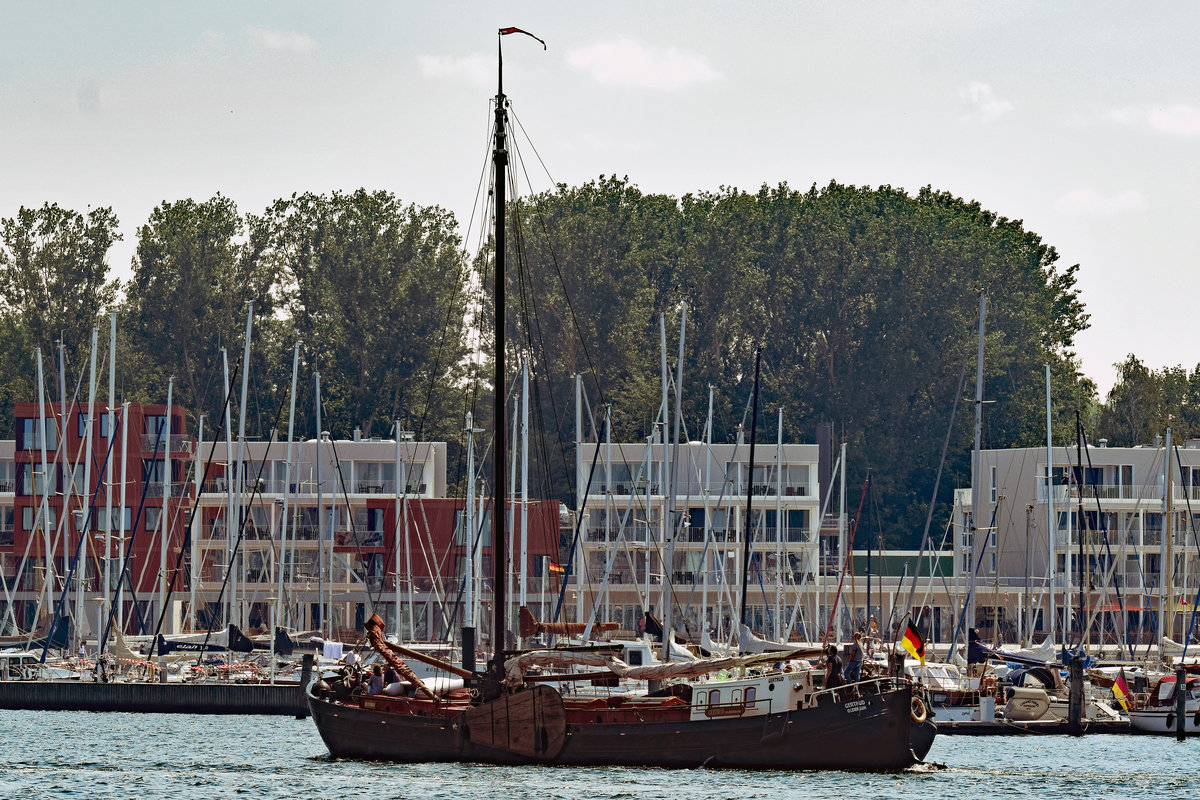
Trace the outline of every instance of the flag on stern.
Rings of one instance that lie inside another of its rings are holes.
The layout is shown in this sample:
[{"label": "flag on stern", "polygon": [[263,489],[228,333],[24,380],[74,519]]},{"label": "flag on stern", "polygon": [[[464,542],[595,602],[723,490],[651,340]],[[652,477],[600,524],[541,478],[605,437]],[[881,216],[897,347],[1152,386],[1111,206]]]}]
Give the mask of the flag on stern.
[{"label": "flag on stern", "polygon": [[1112,691],[1117,701],[1125,711],[1129,712],[1129,704],[1128,699],[1131,693],[1124,676],[1123,667],[1119,672],[1117,677],[1112,687]]},{"label": "flag on stern", "polygon": [[915,625],[910,619],[906,626],[906,629],[900,643],[904,649],[914,657],[918,659],[922,665],[925,663],[925,639]]}]

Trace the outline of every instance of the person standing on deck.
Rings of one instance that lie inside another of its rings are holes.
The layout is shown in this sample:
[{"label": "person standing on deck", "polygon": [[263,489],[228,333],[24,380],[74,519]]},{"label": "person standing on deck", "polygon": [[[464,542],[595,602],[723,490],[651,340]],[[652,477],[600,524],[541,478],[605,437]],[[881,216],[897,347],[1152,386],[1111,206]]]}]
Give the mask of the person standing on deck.
[{"label": "person standing on deck", "polygon": [[841,660],[837,653],[838,649],[836,645],[831,644],[826,647],[826,665],[825,688],[829,689],[838,687],[844,684],[845,682]]},{"label": "person standing on deck", "polygon": [[861,632],[855,631],[853,638],[853,642],[847,645],[845,651],[846,659],[845,674],[845,678],[848,683],[853,683],[860,680],[864,654],[861,641],[862,637]]}]

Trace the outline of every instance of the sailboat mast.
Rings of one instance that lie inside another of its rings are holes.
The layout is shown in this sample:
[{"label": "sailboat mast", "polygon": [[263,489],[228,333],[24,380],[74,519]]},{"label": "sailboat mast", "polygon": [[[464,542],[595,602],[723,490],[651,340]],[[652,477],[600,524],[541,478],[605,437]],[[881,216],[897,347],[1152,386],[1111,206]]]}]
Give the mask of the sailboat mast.
[{"label": "sailboat mast", "polygon": [[504,424],[505,414],[505,324],[506,172],[508,161],[506,130],[507,123],[506,100],[503,90],[502,39],[498,39],[498,87],[495,102],[495,134],[493,155],[495,208],[493,289],[494,299],[494,330],[493,421],[494,425],[492,501],[493,628],[492,633],[493,661],[497,669],[502,665],[505,627],[505,572],[507,561],[507,545],[504,534],[505,500],[502,481],[505,473],[506,441]]},{"label": "sailboat mast", "polygon": [[[91,522],[90,513],[92,495],[91,474],[93,442],[92,437],[95,415],[96,373],[96,361],[98,341],[98,327],[92,329],[92,341],[89,372],[89,393],[85,429],[85,447],[83,484],[79,492],[80,506],[77,522],[78,532],[82,542],[79,551],[83,560],[76,570],[75,580],[76,596],[75,622],[79,645],[83,645],[83,626],[84,620],[83,597],[84,591],[83,564],[87,562],[89,550],[88,534]],[[72,481],[76,473],[72,470]]]},{"label": "sailboat mast", "polygon": [[[162,504],[159,516],[160,530],[159,612],[163,620],[167,618],[166,598],[167,568],[167,552],[171,530],[169,509],[171,496],[171,461],[170,456],[172,428],[173,376],[168,381],[167,403],[164,423],[165,431],[165,446],[161,480],[162,484]],[[172,627],[168,627],[168,632],[175,632]]]},{"label": "sailboat mast", "polygon": [[972,503],[971,534],[969,538],[969,558],[967,614],[967,626],[974,629],[976,622],[976,563],[978,550],[981,545],[978,539],[979,527],[980,502],[982,491],[980,481],[982,477],[980,461],[983,398],[985,318],[986,314],[986,293],[980,292],[979,331],[977,358],[974,437],[972,465]]},{"label": "sailboat mast", "polygon": [[1053,454],[1052,445],[1052,421],[1050,364],[1045,364],[1046,386],[1046,454],[1047,458],[1046,475],[1046,488],[1048,555],[1047,580],[1048,589],[1049,639],[1053,642],[1056,638],[1057,623],[1056,616],[1056,520],[1054,508]]},{"label": "sailboat mast", "polygon": [[[278,556],[276,602],[276,625],[286,627],[286,623],[281,611],[281,605],[284,601],[284,576],[288,537],[289,504],[293,475],[292,470],[295,433],[295,413],[298,370],[299,340],[294,345],[289,401],[288,429],[283,478],[280,529],[280,542]],[[274,637],[275,633],[273,629],[270,634]],[[397,603],[397,616],[399,607]]]},{"label": "sailboat mast", "polygon": [[[53,570],[53,546],[50,527],[47,523],[48,515],[48,500],[51,488],[47,449],[47,422],[42,353],[40,346],[37,350],[37,369],[39,414],[37,440],[40,452],[41,471],[40,488],[38,479],[34,481],[34,491],[40,494],[38,520],[44,534],[44,566],[42,591],[50,598]],[[62,435],[56,435],[56,441],[61,441]]]},{"label": "sailboat mast", "polygon": [[749,626],[746,603],[748,582],[749,578],[748,574],[751,555],[751,516],[753,492],[754,488],[753,477],[756,437],[756,424],[758,408],[760,367],[762,347],[760,345],[756,350],[755,370],[752,397],[751,424],[747,481],[746,517],[743,526],[744,539],[741,582],[740,621],[742,625]]},{"label": "sailboat mast", "polygon": [[[113,479],[114,464],[111,456],[106,459],[104,535],[103,540],[104,553],[99,565],[102,571],[102,603],[99,610],[104,615],[111,601],[111,566]],[[115,386],[115,358],[117,317],[115,311],[110,313],[109,377],[108,386],[108,405],[106,415],[107,434],[105,438],[111,443],[115,424],[114,402]],[[98,644],[98,653],[105,653],[106,643],[102,637]],[[102,630],[106,627],[101,620],[98,627]]]},{"label": "sailboat mast", "polygon": [[1163,507],[1165,520],[1161,556],[1159,595],[1158,644],[1158,652],[1161,662],[1168,663],[1163,651],[1164,637],[1172,634],[1174,611],[1173,588],[1173,545],[1174,531],[1172,451],[1172,428],[1167,426],[1165,440],[1164,485]]}]

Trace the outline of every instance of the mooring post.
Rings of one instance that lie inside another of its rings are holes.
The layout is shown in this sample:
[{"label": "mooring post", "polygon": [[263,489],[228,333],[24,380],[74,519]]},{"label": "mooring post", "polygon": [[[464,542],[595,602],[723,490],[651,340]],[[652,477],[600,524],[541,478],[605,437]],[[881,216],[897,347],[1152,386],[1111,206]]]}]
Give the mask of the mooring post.
[{"label": "mooring post", "polygon": [[1075,655],[1069,663],[1069,696],[1068,719],[1068,734],[1080,737],[1083,733],[1083,660],[1079,655]]},{"label": "mooring post", "polygon": [[305,719],[307,716],[307,688],[312,679],[312,675],[314,666],[314,654],[310,652],[303,655],[302,662],[302,667],[299,685],[300,700],[302,711],[296,715],[296,719]]},{"label": "mooring post", "polygon": [[1175,674],[1176,679],[1175,696],[1175,729],[1177,741],[1183,742],[1186,737],[1186,700],[1187,696],[1186,685],[1186,670],[1181,663]]}]

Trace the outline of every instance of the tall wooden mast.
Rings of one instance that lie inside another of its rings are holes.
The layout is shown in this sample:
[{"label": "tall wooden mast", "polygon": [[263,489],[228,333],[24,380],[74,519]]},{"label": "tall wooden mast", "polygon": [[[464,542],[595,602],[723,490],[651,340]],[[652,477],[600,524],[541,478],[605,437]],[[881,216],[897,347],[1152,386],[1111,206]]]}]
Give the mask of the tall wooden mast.
[{"label": "tall wooden mast", "polygon": [[506,100],[503,90],[502,39],[498,39],[498,88],[495,100],[495,134],[493,154],[495,217],[494,243],[495,251],[493,276],[494,306],[494,370],[493,419],[494,423],[492,501],[493,619],[492,642],[494,663],[498,666],[503,662],[502,651],[505,645],[505,626],[507,545],[504,532],[505,502],[502,477],[505,473],[506,439],[504,426],[506,390],[505,357],[505,321],[506,173],[508,161],[506,134],[507,121]]}]

